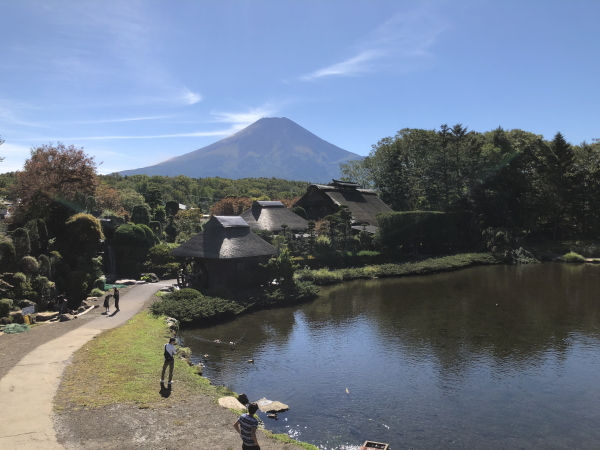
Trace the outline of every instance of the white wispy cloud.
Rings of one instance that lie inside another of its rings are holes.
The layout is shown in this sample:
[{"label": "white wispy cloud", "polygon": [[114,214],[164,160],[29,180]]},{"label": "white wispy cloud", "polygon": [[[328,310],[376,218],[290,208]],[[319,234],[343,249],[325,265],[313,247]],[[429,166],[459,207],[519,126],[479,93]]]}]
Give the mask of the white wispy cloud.
[{"label": "white wispy cloud", "polygon": [[0,107],[0,122],[8,123],[16,125],[21,125],[29,127],[47,128],[47,125],[36,122],[21,119],[17,114],[10,109],[4,107]]},{"label": "white wispy cloud", "polygon": [[[229,136],[239,131],[254,122],[264,117],[270,116],[276,113],[277,108],[269,103],[260,107],[241,112],[224,112],[210,111],[213,119],[207,122],[230,124],[230,127],[215,130],[199,131],[184,133],[158,134],[148,135],[120,135],[90,136],[58,137],[36,137],[24,139],[16,139],[14,140],[43,141],[49,142],[56,141],[88,141],[111,140],[144,139],[179,138],[199,137],[222,136]],[[136,118],[140,120],[150,119],[152,118]],[[137,120],[135,119],[121,119],[124,120]],[[119,121],[117,119],[109,121]]]},{"label": "white wispy cloud", "polygon": [[202,96],[198,93],[193,92],[186,87],[184,87],[181,95],[181,99],[182,99],[184,103],[191,105],[198,103],[202,100]]},{"label": "white wispy cloud", "polygon": [[302,81],[311,81],[325,77],[340,76],[356,76],[376,71],[382,68],[391,66],[405,70],[415,69],[419,66],[419,62],[431,56],[430,49],[436,39],[447,27],[445,22],[425,5],[414,11],[398,13],[376,29],[354,46],[354,55],[340,62],[314,71],[298,78]]}]

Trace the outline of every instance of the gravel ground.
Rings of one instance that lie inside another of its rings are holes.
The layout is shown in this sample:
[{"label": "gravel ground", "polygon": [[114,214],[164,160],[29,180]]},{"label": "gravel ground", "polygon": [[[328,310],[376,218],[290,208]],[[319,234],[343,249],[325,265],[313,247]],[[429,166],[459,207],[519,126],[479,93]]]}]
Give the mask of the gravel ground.
[{"label": "gravel ground", "polygon": [[[106,449],[121,449],[126,450],[141,449],[154,450],[207,449],[232,450],[241,448],[241,439],[232,427],[236,417],[232,412],[215,404],[214,400],[206,396],[198,396],[181,402],[169,408],[143,409],[133,405],[114,405],[95,409],[63,411],[55,416],[55,428],[57,432],[58,441],[68,449],[83,449],[87,450]],[[298,449],[296,445],[288,444],[263,436],[259,431],[257,435],[262,450]]]}]

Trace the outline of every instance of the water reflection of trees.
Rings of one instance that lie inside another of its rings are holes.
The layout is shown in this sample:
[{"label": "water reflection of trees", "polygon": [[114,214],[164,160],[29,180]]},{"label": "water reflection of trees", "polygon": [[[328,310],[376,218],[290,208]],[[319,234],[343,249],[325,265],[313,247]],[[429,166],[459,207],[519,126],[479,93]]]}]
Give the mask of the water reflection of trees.
[{"label": "water reflection of trees", "polygon": [[[459,376],[485,359],[495,372],[532,369],[540,365],[551,355],[558,361],[564,360],[577,339],[583,335],[597,339],[600,334],[600,312],[596,292],[600,283],[600,266],[535,265],[518,267],[512,266],[481,267],[431,276],[350,282],[326,288],[319,300],[293,307],[275,308],[246,315],[230,322],[185,332],[185,345],[191,347],[195,356],[209,353],[212,359],[220,361],[258,353],[269,345],[286,345],[294,332],[295,315],[300,313],[311,330],[345,327],[358,317],[365,316],[372,321],[372,329],[377,332],[382,345],[389,353],[400,352],[412,358],[434,359],[442,376]],[[240,339],[234,351],[225,343]],[[225,366],[210,366],[216,372],[225,371]],[[216,338],[224,342],[219,345],[212,343]]]},{"label": "water reflection of trees", "polygon": [[319,323],[323,320],[319,310],[326,310],[330,316],[342,317],[367,312],[376,322],[382,345],[391,350],[396,348],[409,353],[414,357],[433,355],[438,362],[441,373],[461,373],[484,358],[489,358],[496,371],[529,369],[541,364],[550,353],[559,361],[565,358],[579,334],[598,338],[600,327],[600,314],[596,291],[600,282],[600,268],[591,266],[538,265],[517,267],[511,266],[483,267],[426,277],[362,281],[338,285],[326,291],[328,302],[306,311],[307,320]]}]

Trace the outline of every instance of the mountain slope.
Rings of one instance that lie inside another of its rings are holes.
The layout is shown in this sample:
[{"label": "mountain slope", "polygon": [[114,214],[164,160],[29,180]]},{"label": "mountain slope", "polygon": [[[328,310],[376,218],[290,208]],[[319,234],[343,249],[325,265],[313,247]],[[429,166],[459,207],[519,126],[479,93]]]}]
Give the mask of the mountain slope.
[{"label": "mountain slope", "polygon": [[325,182],[340,176],[339,163],[363,158],[359,155],[344,150],[325,141],[287,118],[263,118],[235,134],[203,148],[165,161],[152,166],[119,172],[123,175],[143,174],[169,176],[184,175],[195,178],[206,177],[219,177],[236,179],[252,177],[271,177],[314,182]]}]

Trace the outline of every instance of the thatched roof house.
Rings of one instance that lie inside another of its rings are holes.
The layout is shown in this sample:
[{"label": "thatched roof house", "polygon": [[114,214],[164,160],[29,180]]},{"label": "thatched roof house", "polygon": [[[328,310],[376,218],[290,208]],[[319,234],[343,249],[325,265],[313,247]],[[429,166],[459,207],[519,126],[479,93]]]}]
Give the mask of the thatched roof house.
[{"label": "thatched roof house", "polygon": [[380,212],[389,212],[393,210],[381,200],[377,195],[375,191],[365,189],[361,189],[359,185],[355,183],[334,180],[327,185],[310,185],[304,195],[296,202],[294,206],[299,206],[305,209],[308,220],[318,220],[335,213],[339,210],[339,205],[348,205],[353,217],[352,222],[356,225],[361,225],[367,223],[372,226],[377,226],[376,214]]},{"label": "thatched roof house", "polygon": [[204,229],[177,248],[171,251],[171,255],[184,259],[180,276],[180,285],[200,289],[218,286],[233,287],[249,287],[256,283],[260,263],[264,263],[272,256],[277,254],[277,249],[252,232],[249,225],[239,216],[214,216],[204,225]]},{"label": "thatched roof house", "polygon": [[308,226],[308,221],[289,210],[279,201],[255,201],[250,209],[241,214],[241,216],[253,230],[266,230],[276,232],[282,231],[281,225],[286,224],[290,230],[295,231],[306,230]]}]

